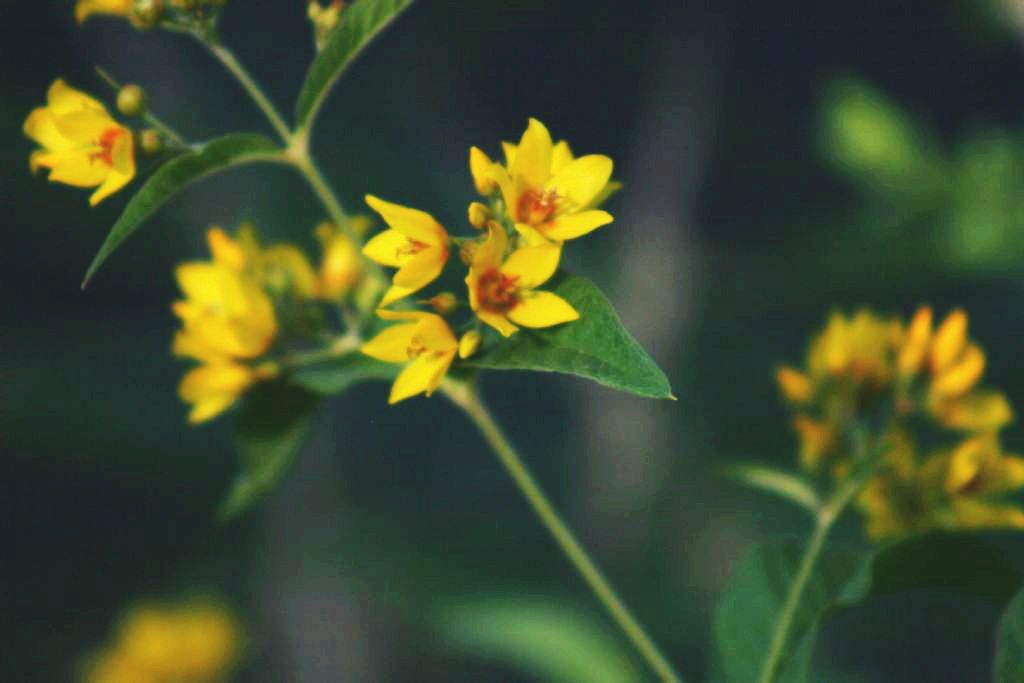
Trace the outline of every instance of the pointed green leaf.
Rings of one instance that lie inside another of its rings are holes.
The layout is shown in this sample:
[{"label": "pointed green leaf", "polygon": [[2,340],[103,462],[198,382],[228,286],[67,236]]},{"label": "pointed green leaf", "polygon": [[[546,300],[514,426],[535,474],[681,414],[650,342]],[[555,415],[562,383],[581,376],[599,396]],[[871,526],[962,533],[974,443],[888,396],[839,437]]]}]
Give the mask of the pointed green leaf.
[{"label": "pointed green leaf", "polygon": [[478,599],[455,605],[438,613],[437,623],[442,639],[453,649],[471,656],[506,664],[548,683],[631,683],[646,680],[618,638],[603,624],[576,610],[549,600],[539,601],[518,597]]},{"label": "pointed green leaf", "polygon": [[298,369],[289,375],[289,382],[321,395],[335,395],[358,383],[375,380],[393,380],[403,368],[400,364],[385,363],[358,352],[354,352],[331,360]]},{"label": "pointed green leaf", "polygon": [[579,320],[546,329],[536,330],[523,328],[507,339],[498,339],[489,344],[463,364],[468,366],[491,369],[549,371],[577,375],[613,388],[652,398],[673,398],[668,380],[653,360],[623,326],[612,305],[594,284],[586,279],[561,272],[542,288],[555,293],[571,303],[581,315]]},{"label": "pointed green leaf", "polygon": [[296,459],[306,438],[320,399],[306,390],[280,382],[274,382],[256,386],[247,397],[237,417],[235,435],[241,467],[241,471],[222,504],[219,516],[223,522],[237,517],[275,488]]},{"label": "pointed green leaf", "polygon": [[368,43],[400,13],[411,4],[411,0],[357,0],[342,16],[340,25],[330,36],[327,42],[310,67],[301,89],[296,107],[297,130],[309,129],[328,93],[347,67]]},{"label": "pointed green leaf", "polygon": [[[815,567],[794,618],[776,680],[780,683],[803,683],[811,680],[810,667],[817,630],[823,618],[874,596],[921,588],[939,589],[988,599],[1000,605],[1010,599],[1021,580],[1021,573],[996,549],[972,536],[943,533],[933,533],[902,540],[873,551],[826,548]],[[714,613],[715,648],[713,680],[722,683],[746,683],[758,681],[789,585],[797,572],[802,548],[797,542],[774,542],[754,546],[740,562]]]},{"label": "pointed green leaf", "polygon": [[995,683],[1018,683],[1024,680],[1024,590],[1020,590],[1009,604],[1000,621],[997,633],[997,645],[995,659],[995,670],[994,679]]},{"label": "pointed green leaf", "polygon": [[112,253],[154,213],[178,192],[187,186],[205,177],[232,167],[250,163],[276,161],[281,159],[281,149],[267,138],[253,134],[231,134],[208,142],[197,149],[178,156],[159,167],[129,201],[92,262],[82,284],[83,288]]}]

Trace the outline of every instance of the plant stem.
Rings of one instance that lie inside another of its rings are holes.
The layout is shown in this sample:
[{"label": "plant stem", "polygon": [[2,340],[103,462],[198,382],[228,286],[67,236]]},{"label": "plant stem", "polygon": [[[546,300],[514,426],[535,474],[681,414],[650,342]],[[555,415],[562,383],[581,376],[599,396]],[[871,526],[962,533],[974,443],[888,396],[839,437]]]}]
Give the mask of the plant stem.
[{"label": "plant stem", "polygon": [[260,109],[285,144],[290,146],[292,138],[291,130],[283,118],[261,88],[235,56],[232,51],[225,46],[212,34],[197,31],[193,33],[198,40],[208,48],[215,58],[231,73],[247,92],[254,102]]},{"label": "plant stem", "polygon": [[681,683],[681,679],[644,629],[635,619],[582,546],[551,504],[516,451],[479,397],[478,393],[472,385],[449,381],[441,387],[447,396],[472,420],[508,472],[535,513],[606,610],[661,681],[665,683]]},{"label": "plant stem", "polygon": [[865,466],[845,479],[833,494],[817,511],[814,530],[805,547],[796,573],[787,593],[781,612],[775,626],[759,679],[759,683],[773,683],[776,679],[786,644],[789,640],[795,616],[827,537],[835,523],[849,504],[859,492],[874,470],[878,458],[872,458]]}]

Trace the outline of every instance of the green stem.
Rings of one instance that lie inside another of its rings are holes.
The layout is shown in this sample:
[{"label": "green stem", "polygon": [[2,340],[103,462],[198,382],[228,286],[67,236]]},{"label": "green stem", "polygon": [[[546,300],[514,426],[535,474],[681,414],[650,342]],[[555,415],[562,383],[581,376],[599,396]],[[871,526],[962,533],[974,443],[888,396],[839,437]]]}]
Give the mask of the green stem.
[{"label": "green stem", "polygon": [[[147,109],[141,114],[141,118],[149,125],[157,130],[175,146],[183,148],[188,146],[186,140],[175,130]],[[122,85],[111,74],[101,67],[95,66],[95,70],[100,77],[114,90],[115,95],[120,92]]]},{"label": "green stem", "polygon": [[597,566],[553,507],[514,448],[481,400],[474,386],[450,381],[442,385],[442,390],[472,420],[514,481],[539,519],[599,600],[639,653],[663,683],[681,683],[681,679],[602,574]]},{"label": "green stem", "polygon": [[281,115],[259,85],[237,59],[231,50],[226,47],[212,33],[195,31],[193,34],[236,79],[247,92],[253,101],[261,110],[285,145],[290,145],[292,140],[291,130]]},{"label": "green stem", "polygon": [[[759,679],[759,683],[773,683],[778,675],[784,649],[790,638],[795,616],[827,537],[835,523],[862,488],[874,470],[878,458],[873,458],[856,472],[847,477],[833,494],[817,511],[814,530],[802,554],[795,577],[790,585],[780,614],[775,626]],[[865,450],[863,446],[858,450]]]}]

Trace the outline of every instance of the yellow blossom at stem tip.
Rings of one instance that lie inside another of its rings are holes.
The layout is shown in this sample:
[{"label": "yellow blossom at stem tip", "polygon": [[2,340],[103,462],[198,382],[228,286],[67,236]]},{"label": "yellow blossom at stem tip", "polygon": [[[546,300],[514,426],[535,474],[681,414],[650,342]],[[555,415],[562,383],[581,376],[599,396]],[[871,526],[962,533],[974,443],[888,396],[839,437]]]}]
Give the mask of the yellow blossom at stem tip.
[{"label": "yellow blossom at stem tip", "polygon": [[97,187],[88,201],[92,207],[133,180],[136,172],[133,137],[131,131],[113,119],[102,104],[89,96],[68,86],[62,79],[57,79],[47,91],[47,106],[34,109],[24,123],[23,132],[43,148],[30,153],[29,168],[34,172],[40,168],[50,169],[49,180],[79,187]]},{"label": "yellow blossom at stem tip", "polygon": [[421,393],[430,396],[439,385],[455,357],[460,345],[446,321],[436,314],[418,311],[398,311],[378,310],[378,315],[387,320],[405,321],[383,330],[361,347],[362,353],[382,361],[392,363],[408,363],[395,380],[389,396],[389,405]]},{"label": "yellow blossom at stem tip", "polygon": [[505,257],[508,241],[505,231],[499,226],[492,224],[485,242],[476,249],[473,255],[469,273],[465,280],[468,288],[470,306],[480,320],[491,326],[507,337],[518,330],[517,324],[531,328],[544,328],[578,319],[579,315],[572,305],[556,294],[535,289],[550,279],[557,269],[561,252],[560,245],[548,244],[523,247]]},{"label": "yellow blossom at stem tip", "polygon": [[509,216],[520,233],[532,244],[549,241],[558,243],[577,238],[611,222],[613,218],[607,212],[591,208],[608,188],[614,164],[608,156],[593,154],[573,159],[567,145],[554,145],[547,129],[540,121],[531,118],[525,132],[516,147],[506,146],[507,167],[489,160],[485,153],[475,148],[471,152],[471,171],[478,190],[488,189],[495,184],[500,190]]},{"label": "yellow blossom at stem tip", "polygon": [[391,288],[386,292],[379,306],[386,306],[421,289],[438,277],[441,273],[449,255],[448,233],[429,213],[388,202],[367,194],[366,203],[381,215],[390,228],[373,237],[363,248],[363,254],[379,264],[397,268]]}]

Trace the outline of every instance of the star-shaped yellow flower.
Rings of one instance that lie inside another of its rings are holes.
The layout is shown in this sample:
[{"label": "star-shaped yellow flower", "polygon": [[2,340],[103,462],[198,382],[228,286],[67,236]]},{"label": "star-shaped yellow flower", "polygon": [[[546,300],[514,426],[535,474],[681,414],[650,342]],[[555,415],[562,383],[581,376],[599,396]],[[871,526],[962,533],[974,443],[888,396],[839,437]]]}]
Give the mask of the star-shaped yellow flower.
[{"label": "star-shaped yellow flower", "polygon": [[39,168],[51,169],[49,180],[79,187],[98,187],[88,201],[93,206],[131,181],[136,172],[132,133],[113,119],[99,102],[85,94],[68,86],[62,79],[58,79],[48,89],[47,106],[34,109],[24,123],[24,133],[44,148],[32,152],[29,159],[30,168],[34,172]]},{"label": "star-shaped yellow flower", "polygon": [[376,235],[363,247],[363,254],[379,264],[399,268],[393,278],[393,284],[379,304],[382,307],[407,296],[426,286],[440,275],[449,255],[449,242],[447,232],[429,213],[387,202],[368,194],[365,200],[369,206],[379,213],[390,228]]},{"label": "star-shaped yellow flower", "polygon": [[448,324],[439,315],[420,311],[398,311],[378,310],[378,315],[383,319],[407,321],[385,329],[361,347],[362,354],[390,363],[408,363],[395,380],[389,396],[389,405],[421,393],[430,396],[439,385],[451,364],[459,348],[459,343]]},{"label": "star-shaped yellow flower", "polygon": [[546,127],[536,119],[531,119],[517,147],[506,146],[507,167],[490,161],[484,153],[475,147],[471,150],[470,165],[477,189],[485,194],[495,186],[500,189],[508,214],[520,232],[533,245],[545,240],[557,243],[577,238],[611,222],[614,218],[605,211],[591,208],[608,189],[614,163],[608,156],[594,154],[575,158],[564,141],[555,146]]},{"label": "star-shaped yellow flower", "polygon": [[480,319],[507,337],[519,329],[516,324],[532,328],[543,328],[578,319],[580,314],[566,301],[554,293],[534,290],[553,276],[560,260],[561,247],[552,243],[522,247],[504,259],[509,238],[500,226],[491,224],[487,240],[475,250],[469,272],[465,280],[468,287],[470,306]]}]

